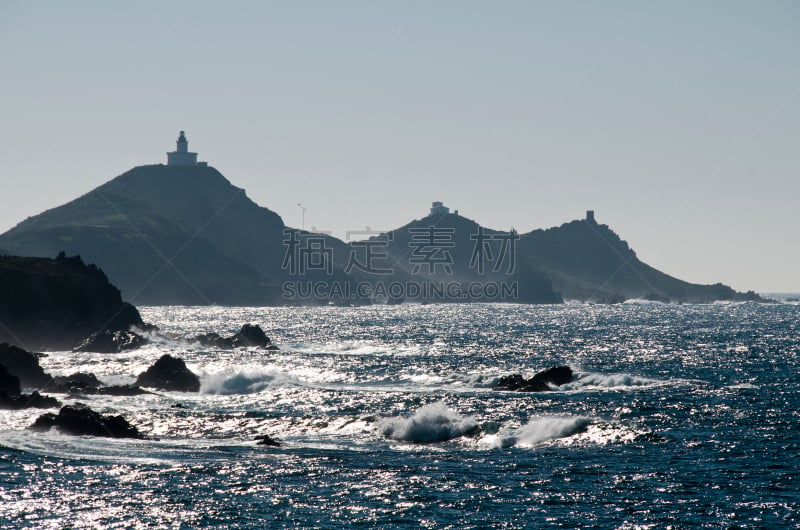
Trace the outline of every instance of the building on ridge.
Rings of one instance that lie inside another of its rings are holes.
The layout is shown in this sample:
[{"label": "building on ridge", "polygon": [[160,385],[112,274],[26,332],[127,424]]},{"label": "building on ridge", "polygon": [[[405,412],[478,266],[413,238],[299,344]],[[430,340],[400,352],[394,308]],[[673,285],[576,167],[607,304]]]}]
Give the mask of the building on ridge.
[{"label": "building on ridge", "polygon": [[449,208],[443,205],[442,201],[434,201],[430,210],[430,215],[440,215],[449,214]]},{"label": "building on ridge", "polygon": [[167,153],[168,159],[167,166],[196,166],[207,167],[207,162],[198,162],[197,159],[198,153],[188,152],[188,141],[186,138],[184,131],[180,131],[177,143],[176,151],[170,152]]}]

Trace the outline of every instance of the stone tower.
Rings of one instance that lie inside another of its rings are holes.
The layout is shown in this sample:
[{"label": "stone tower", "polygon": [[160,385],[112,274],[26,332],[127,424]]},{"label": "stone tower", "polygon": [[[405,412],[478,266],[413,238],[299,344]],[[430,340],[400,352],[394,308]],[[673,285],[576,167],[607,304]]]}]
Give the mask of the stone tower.
[{"label": "stone tower", "polygon": [[176,151],[170,152],[167,153],[168,159],[167,165],[172,166],[194,166],[199,165],[197,161],[197,153],[188,152],[188,143],[184,131],[180,131],[177,143]]}]

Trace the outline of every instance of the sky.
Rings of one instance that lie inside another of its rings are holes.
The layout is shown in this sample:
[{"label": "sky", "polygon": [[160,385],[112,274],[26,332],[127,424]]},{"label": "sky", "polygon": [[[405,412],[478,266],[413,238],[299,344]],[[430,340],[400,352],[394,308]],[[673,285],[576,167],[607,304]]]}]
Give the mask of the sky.
[{"label": "sky", "polygon": [[186,130],[190,148],[258,203],[277,212],[289,226],[301,226],[301,203],[306,226],[344,239],[348,230],[390,230],[425,216],[436,199],[490,228],[526,232],[582,218],[588,209],[627,241],[643,261],[673,276],[696,283],[723,282],[739,290],[800,293],[800,172],[800,1],[648,1],[456,1],[114,2],[0,2],[0,233],[26,218],[74,199],[136,165],[165,163],[180,130]]}]

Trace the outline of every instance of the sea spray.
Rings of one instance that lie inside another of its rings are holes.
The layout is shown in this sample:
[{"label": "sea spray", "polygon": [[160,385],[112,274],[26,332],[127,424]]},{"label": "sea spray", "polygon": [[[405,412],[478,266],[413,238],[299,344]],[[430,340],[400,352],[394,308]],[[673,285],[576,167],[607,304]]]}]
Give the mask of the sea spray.
[{"label": "sea spray", "polygon": [[477,423],[472,416],[462,416],[448,408],[443,402],[439,401],[419,408],[410,418],[389,418],[379,422],[379,428],[383,435],[393,439],[416,442],[430,442],[445,441],[462,436],[477,428]]},{"label": "sea spray", "polygon": [[201,387],[200,392],[204,394],[218,394],[222,395],[237,394],[250,394],[276,388],[299,384],[298,380],[292,376],[283,372],[258,369],[240,369],[238,370],[204,375],[201,379]]},{"label": "sea spray", "polygon": [[663,385],[668,383],[668,381],[647,378],[624,373],[613,373],[609,374],[599,373],[581,373],[575,381],[561,386],[558,390],[578,390],[590,388],[601,389],[616,389],[634,387],[642,387]]},{"label": "sea spray", "polygon": [[575,417],[565,416],[545,416],[530,420],[526,425],[515,429],[506,427],[502,429],[495,435],[485,437],[484,442],[495,448],[505,448],[514,446],[521,447],[533,447],[548,440],[568,437],[585,431],[592,422],[590,418],[579,416]]}]

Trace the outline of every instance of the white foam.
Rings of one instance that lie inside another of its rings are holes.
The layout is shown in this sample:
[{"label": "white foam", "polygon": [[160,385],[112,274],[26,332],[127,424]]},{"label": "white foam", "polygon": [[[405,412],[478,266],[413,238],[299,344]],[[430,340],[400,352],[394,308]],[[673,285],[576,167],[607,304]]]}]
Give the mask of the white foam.
[{"label": "white foam", "polygon": [[367,341],[335,341],[337,342],[309,343],[300,342],[294,343],[286,343],[281,345],[282,350],[314,355],[329,355],[333,354],[343,356],[409,356],[418,355],[423,352],[422,347],[414,345],[397,345],[378,343]]},{"label": "white foam", "polygon": [[454,373],[443,377],[442,379],[445,384],[460,386],[464,386],[472,388],[491,388],[495,386],[501,377],[497,374],[477,373],[466,374],[460,373]]},{"label": "white foam", "polygon": [[724,388],[732,390],[753,390],[760,389],[760,387],[751,383],[741,383],[737,384],[730,385]]},{"label": "white foam", "polygon": [[426,442],[445,441],[461,436],[478,426],[473,416],[462,416],[448,408],[443,402],[439,401],[422,407],[415,412],[411,417],[405,418],[398,417],[385,419],[379,422],[378,426],[383,435],[393,439],[417,442]]},{"label": "white foam", "polygon": [[665,384],[664,381],[642,377],[624,373],[614,373],[610,374],[596,373],[582,373],[573,382],[557,387],[557,389],[566,391],[593,388],[613,389],[650,386]]},{"label": "white foam", "polygon": [[207,374],[201,377],[201,394],[249,394],[282,387],[299,384],[298,380],[290,375],[283,372],[258,369],[241,369],[237,370],[211,374]]},{"label": "white foam", "polygon": [[505,427],[496,434],[484,437],[481,442],[496,448],[505,448],[514,446],[521,447],[533,447],[548,440],[568,437],[585,431],[592,422],[590,418],[578,416],[546,416],[536,418],[530,421],[525,425],[516,429]]}]

